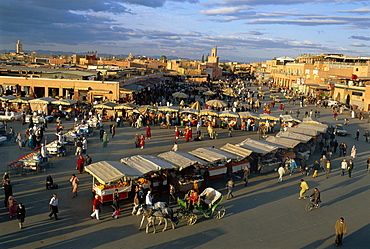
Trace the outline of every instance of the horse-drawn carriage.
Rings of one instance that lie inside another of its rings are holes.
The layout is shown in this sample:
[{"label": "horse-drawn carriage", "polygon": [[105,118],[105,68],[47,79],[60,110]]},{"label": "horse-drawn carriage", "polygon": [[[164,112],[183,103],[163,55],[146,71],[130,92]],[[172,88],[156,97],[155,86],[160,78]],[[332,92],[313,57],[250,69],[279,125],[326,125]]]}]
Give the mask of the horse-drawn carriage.
[{"label": "horse-drawn carriage", "polygon": [[196,210],[200,211],[204,217],[208,218],[212,217],[215,219],[219,219],[223,218],[226,213],[226,210],[224,206],[219,204],[223,201],[223,197],[220,192],[212,188],[206,188],[199,196],[197,202],[192,206],[187,205],[186,201],[179,199],[177,200],[179,207],[174,213],[174,217],[177,217],[178,220],[185,219],[188,225],[194,225],[198,218],[196,214],[192,211]]}]

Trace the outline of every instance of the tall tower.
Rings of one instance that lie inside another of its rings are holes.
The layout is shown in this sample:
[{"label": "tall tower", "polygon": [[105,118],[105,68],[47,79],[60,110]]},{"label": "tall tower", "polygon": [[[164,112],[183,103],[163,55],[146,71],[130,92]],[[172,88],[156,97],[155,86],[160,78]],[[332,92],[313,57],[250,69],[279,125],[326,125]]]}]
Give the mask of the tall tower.
[{"label": "tall tower", "polygon": [[217,55],[217,45],[216,47],[212,49],[211,56],[208,56],[208,63],[214,63],[218,64],[219,60],[219,57]]},{"label": "tall tower", "polygon": [[16,53],[22,53],[23,52],[22,49],[22,45],[21,40],[18,40],[17,44],[16,45]]}]

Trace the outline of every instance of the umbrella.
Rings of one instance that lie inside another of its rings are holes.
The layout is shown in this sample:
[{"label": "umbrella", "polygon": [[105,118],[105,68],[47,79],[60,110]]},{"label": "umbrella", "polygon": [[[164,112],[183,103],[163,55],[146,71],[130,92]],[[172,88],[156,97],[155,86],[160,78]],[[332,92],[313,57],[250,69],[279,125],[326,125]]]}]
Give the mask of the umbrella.
[{"label": "umbrella", "polygon": [[94,106],[93,107],[97,109],[114,109],[115,106],[116,108],[117,104],[112,102],[108,102],[106,103],[98,104]]},{"label": "umbrella", "polygon": [[219,117],[227,117],[238,118],[239,116],[239,114],[231,111],[226,110],[228,111],[223,111],[219,113]]},{"label": "umbrella", "polygon": [[6,95],[8,96],[4,96],[0,97],[1,100],[5,101],[9,101],[10,102],[12,100],[18,99],[19,98],[13,95]]},{"label": "umbrella", "polygon": [[212,95],[215,95],[216,93],[212,91],[208,91],[201,93],[204,95],[210,95],[208,96]]},{"label": "umbrella", "polygon": [[234,97],[238,97],[238,95],[237,94],[233,92],[227,93],[224,92],[223,94],[227,96]]},{"label": "umbrella", "polygon": [[220,100],[210,100],[206,102],[207,105],[220,108],[225,107],[228,105],[224,102]]},{"label": "umbrella", "polygon": [[145,109],[156,111],[158,108],[154,106],[147,105],[146,105],[139,106],[139,110],[141,108],[147,108]]},{"label": "umbrella", "polygon": [[69,105],[76,104],[77,102],[76,100],[68,99],[64,99],[62,100],[58,100],[50,102],[53,104],[60,105]]},{"label": "umbrella", "polygon": [[170,106],[160,106],[162,107],[158,107],[158,111],[174,112],[179,112],[179,108]]},{"label": "umbrella", "polygon": [[205,87],[203,87],[199,86],[201,87],[196,87],[195,89],[200,91],[208,89]]},{"label": "umbrella", "polygon": [[201,106],[199,102],[200,101],[197,101],[195,102],[189,106],[190,108],[200,111],[201,110]]},{"label": "umbrella", "polygon": [[248,112],[239,112],[239,117],[242,118],[252,118],[257,119],[259,118],[257,114],[253,114],[247,111]]},{"label": "umbrella", "polygon": [[219,116],[219,113],[213,110],[209,109],[202,109],[199,114],[201,116]]},{"label": "umbrella", "polygon": [[185,104],[184,100],[180,100],[182,101],[178,104],[181,106],[184,106]]},{"label": "umbrella", "polygon": [[198,116],[199,112],[200,111],[190,108],[183,108],[185,109],[181,109],[180,113],[188,113],[197,114]]},{"label": "umbrella", "polygon": [[264,113],[259,115],[259,119],[276,120],[279,120],[279,118],[271,115],[270,114],[266,114]]},{"label": "umbrella", "polygon": [[128,110],[132,110],[136,108],[137,106],[137,105],[129,103],[123,103],[125,104],[115,106],[114,109],[118,109],[121,110],[123,109]]},{"label": "umbrella", "polygon": [[189,96],[187,94],[180,92],[176,92],[172,94],[173,97],[180,98],[186,98]]},{"label": "umbrella", "polygon": [[223,94],[227,94],[234,93],[234,90],[231,88],[226,88],[222,90],[223,92]]}]

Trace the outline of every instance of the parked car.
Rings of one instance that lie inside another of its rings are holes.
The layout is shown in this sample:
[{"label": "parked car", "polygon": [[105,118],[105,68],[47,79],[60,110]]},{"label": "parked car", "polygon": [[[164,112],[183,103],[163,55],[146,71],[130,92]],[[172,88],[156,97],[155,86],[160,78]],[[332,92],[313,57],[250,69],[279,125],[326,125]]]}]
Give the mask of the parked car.
[{"label": "parked car", "polygon": [[328,102],[328,107],[335,106],[339,105],[339,102],[338,101],[330,100]]},{"label": "parked car", "polygon": [[347,131],[345,129],[342,124],[335,124],[334,133],[339,136],[345,136],[347,135]]}]

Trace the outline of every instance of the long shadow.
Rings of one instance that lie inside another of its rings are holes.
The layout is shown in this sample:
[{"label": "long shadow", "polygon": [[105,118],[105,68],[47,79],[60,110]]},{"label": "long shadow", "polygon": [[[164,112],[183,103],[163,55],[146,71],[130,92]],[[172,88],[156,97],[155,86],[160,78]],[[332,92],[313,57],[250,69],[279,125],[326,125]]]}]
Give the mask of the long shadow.
[{"label": "long shadow", "polygon": [[[343,239],[343,244],[341,247],[345,248],[362,249],[369,248],[370,242],[370,238],[369,234],[370,228],[370,224],[367,225],[356,231],[352,233],[348,230],[348,223],[347,226],[347,230],[348,234],[347,236],[345,235]],[[335,236],[334,233],[332,237],[333,241],[333,245],[325,247],[325,249],[336,248],[337,248],[334,244],[334,240]]]},{"label": "long shadow", "polygon": [[332,238],[335,238],[332,236],[327,236],[329,237],[325,238],[314,241],[311,243],[301,248],[302,249],[307,249],[320,248],[324,242]]},{"label": "long shadow", "polygon": [[214,228],[216,229],[210,229],[197,234],[191,235],[177,239],[172,240],[161,244],[148,247],[147,248],[147,249],[151,249],[174,248],[192,249],[203,245],[205,248],[204,244],[212,240],[216,237],[220,236],[224,234],[224,232],[220,229]]}]

